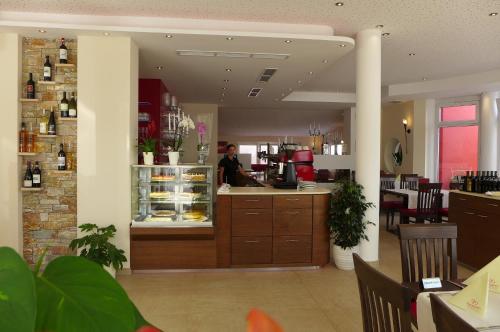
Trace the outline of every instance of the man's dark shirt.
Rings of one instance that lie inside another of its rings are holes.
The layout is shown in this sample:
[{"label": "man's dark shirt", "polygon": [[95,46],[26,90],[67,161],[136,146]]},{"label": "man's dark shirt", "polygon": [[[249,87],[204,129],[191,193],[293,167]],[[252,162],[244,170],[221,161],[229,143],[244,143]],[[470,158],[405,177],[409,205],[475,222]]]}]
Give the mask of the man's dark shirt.
[{"label": "man's dark shirt", "polygon": [[227,155],[222,159],[221,159],[218,165],[219,167],[224,169],[223,178],[223,183],[227,183],[231,185],[232,186],[236,186],[237,184],[236,179],[236,175],[239,171],[239,167],[242,166],[242,165],[235,156],[231,159],[229,159]]}]

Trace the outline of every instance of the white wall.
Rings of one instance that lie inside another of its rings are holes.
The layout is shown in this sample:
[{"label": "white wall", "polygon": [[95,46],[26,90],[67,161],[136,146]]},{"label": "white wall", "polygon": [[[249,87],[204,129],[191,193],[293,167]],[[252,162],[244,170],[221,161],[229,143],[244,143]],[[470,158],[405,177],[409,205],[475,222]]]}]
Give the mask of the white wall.
[{"label": "white wall", "polygon": [[23,159],[17,156],[18,146],[18,130],[20,126],[19,98],[21,94],[21,84],[20,80],[21,68],[21,43],[22,37],[16,34],[8,33],[0,33],[0,57],[2,65],[2,72],[0,76],[0,108],[2,116],[0,123],[0,205],[0,246],[8,246],[14,248],[22,255],[22,218],[19,170]]},{"label": "white wall", "polygon": [[314,169],[330,169],[328,170],[336,169],[346,169],[355,170],[355,159],[353,155],[332,156],[330,155],[314,155]]},{"label": "white wall", "polygon": [[[78,225],[89,222],[104,226],[114,224],[118,230],[115,242],[119,248],[124,249],[129,260],[129,225],[131,221],[131,208],[130,165],[136,163],[138,86],[138,49],[129,37],[102,37],[78,36],[78,43],[78,145],[77,199],[78,207]],[[128,261],[125,267],[129,266]]]}]

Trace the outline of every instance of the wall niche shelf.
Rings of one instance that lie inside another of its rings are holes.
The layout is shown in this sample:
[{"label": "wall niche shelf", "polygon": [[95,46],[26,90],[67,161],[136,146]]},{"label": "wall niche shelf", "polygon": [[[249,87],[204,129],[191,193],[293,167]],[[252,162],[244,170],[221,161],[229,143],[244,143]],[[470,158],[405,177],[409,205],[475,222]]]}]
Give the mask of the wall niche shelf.
[{"label": "wall niche shelf", "polygon": [[21,187],[21,191],[26,192],[35,192],[40,191],[43,189],[41,188],[33,188],[25,187]]},{"label": "wall niche shelf", "polygon": [[69,121],[77,121],[77,117],[69,117],[61,118],[62,117],[58,118],[58,121],[62,122]]},{"label": "wall niche shelf", "polygon": [[38,84],[41,85],[54,85],[57,83],[54,81],[38,81]]},{"label": "wall niche shelf", "polygon": [[32,99],[24,98],[20,98],[20,102],[27,102],[25,103],[32,102],[37,102],[40,100],[38,99]]},{"label": "wall niche shelf", "polygon": [[64,68],[64,67],[68,68],[72,68],[75,67],[75,64],[65,64],[57,63],[56,62],[55,67],[60,67]]},{"label": "wall niche shelf", "polygon": [[50,135],[40,134],[36,136],[39,138],[54,138],[58,136],[56,135]]},{"label": "wall niche shelf", "polygon": [[72,170],[52,170],[51,172],[55,173],[56,174],[71,174],[75,172]]},{"label": "wall niche shelf", "polygon": [[38,154],[37,152],[18,152],[18,155],[21,156],[34,156]]}]

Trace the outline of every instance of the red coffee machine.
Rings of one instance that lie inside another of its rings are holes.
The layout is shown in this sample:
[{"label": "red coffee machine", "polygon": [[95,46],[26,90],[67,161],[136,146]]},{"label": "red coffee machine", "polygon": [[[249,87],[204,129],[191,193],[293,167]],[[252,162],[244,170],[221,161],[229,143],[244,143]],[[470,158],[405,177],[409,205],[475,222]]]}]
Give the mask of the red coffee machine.
[{"label": "red coffee machine", "polygon": [[296,176],[298,180],[300,179],[304,181],[314,181],[314,174],[313,159],[314,161],[312,150],[296,150],[292,156],[292,160],[295,166],[296,172]]}]

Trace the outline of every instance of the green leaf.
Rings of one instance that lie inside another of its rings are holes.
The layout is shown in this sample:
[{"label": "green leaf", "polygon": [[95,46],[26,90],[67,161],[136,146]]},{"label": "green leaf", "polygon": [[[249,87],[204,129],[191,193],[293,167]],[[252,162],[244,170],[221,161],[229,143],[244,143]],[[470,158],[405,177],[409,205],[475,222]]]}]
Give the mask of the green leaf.
[{"label": "green leaf", "polygon": [[64,256],[55,259],[48,264],[42,276],[36,278],[36,285],[38,297],[38,311],[36,323],[37,331],[66,332],[85,332],[89,331],[96,332],[126,332],[135,330],[136,322],[134,306],[121,286],[102,268],[97,264],[82,257]]},{"label": "green leaf", "polygon": [[135,305],[133,305],[134,307],[135,323],[136,321],[135,329],[139,329],[140,327],[147,326],[151,326],[151,324],[145,320]]},{"label": "green leaf", "polygon": [[0,331],[19,332],[34,332],[36,312],[36,299],[34,279],[33,274],[30,270],[25,262],[12,248],[6,247],[0,247]]}]

